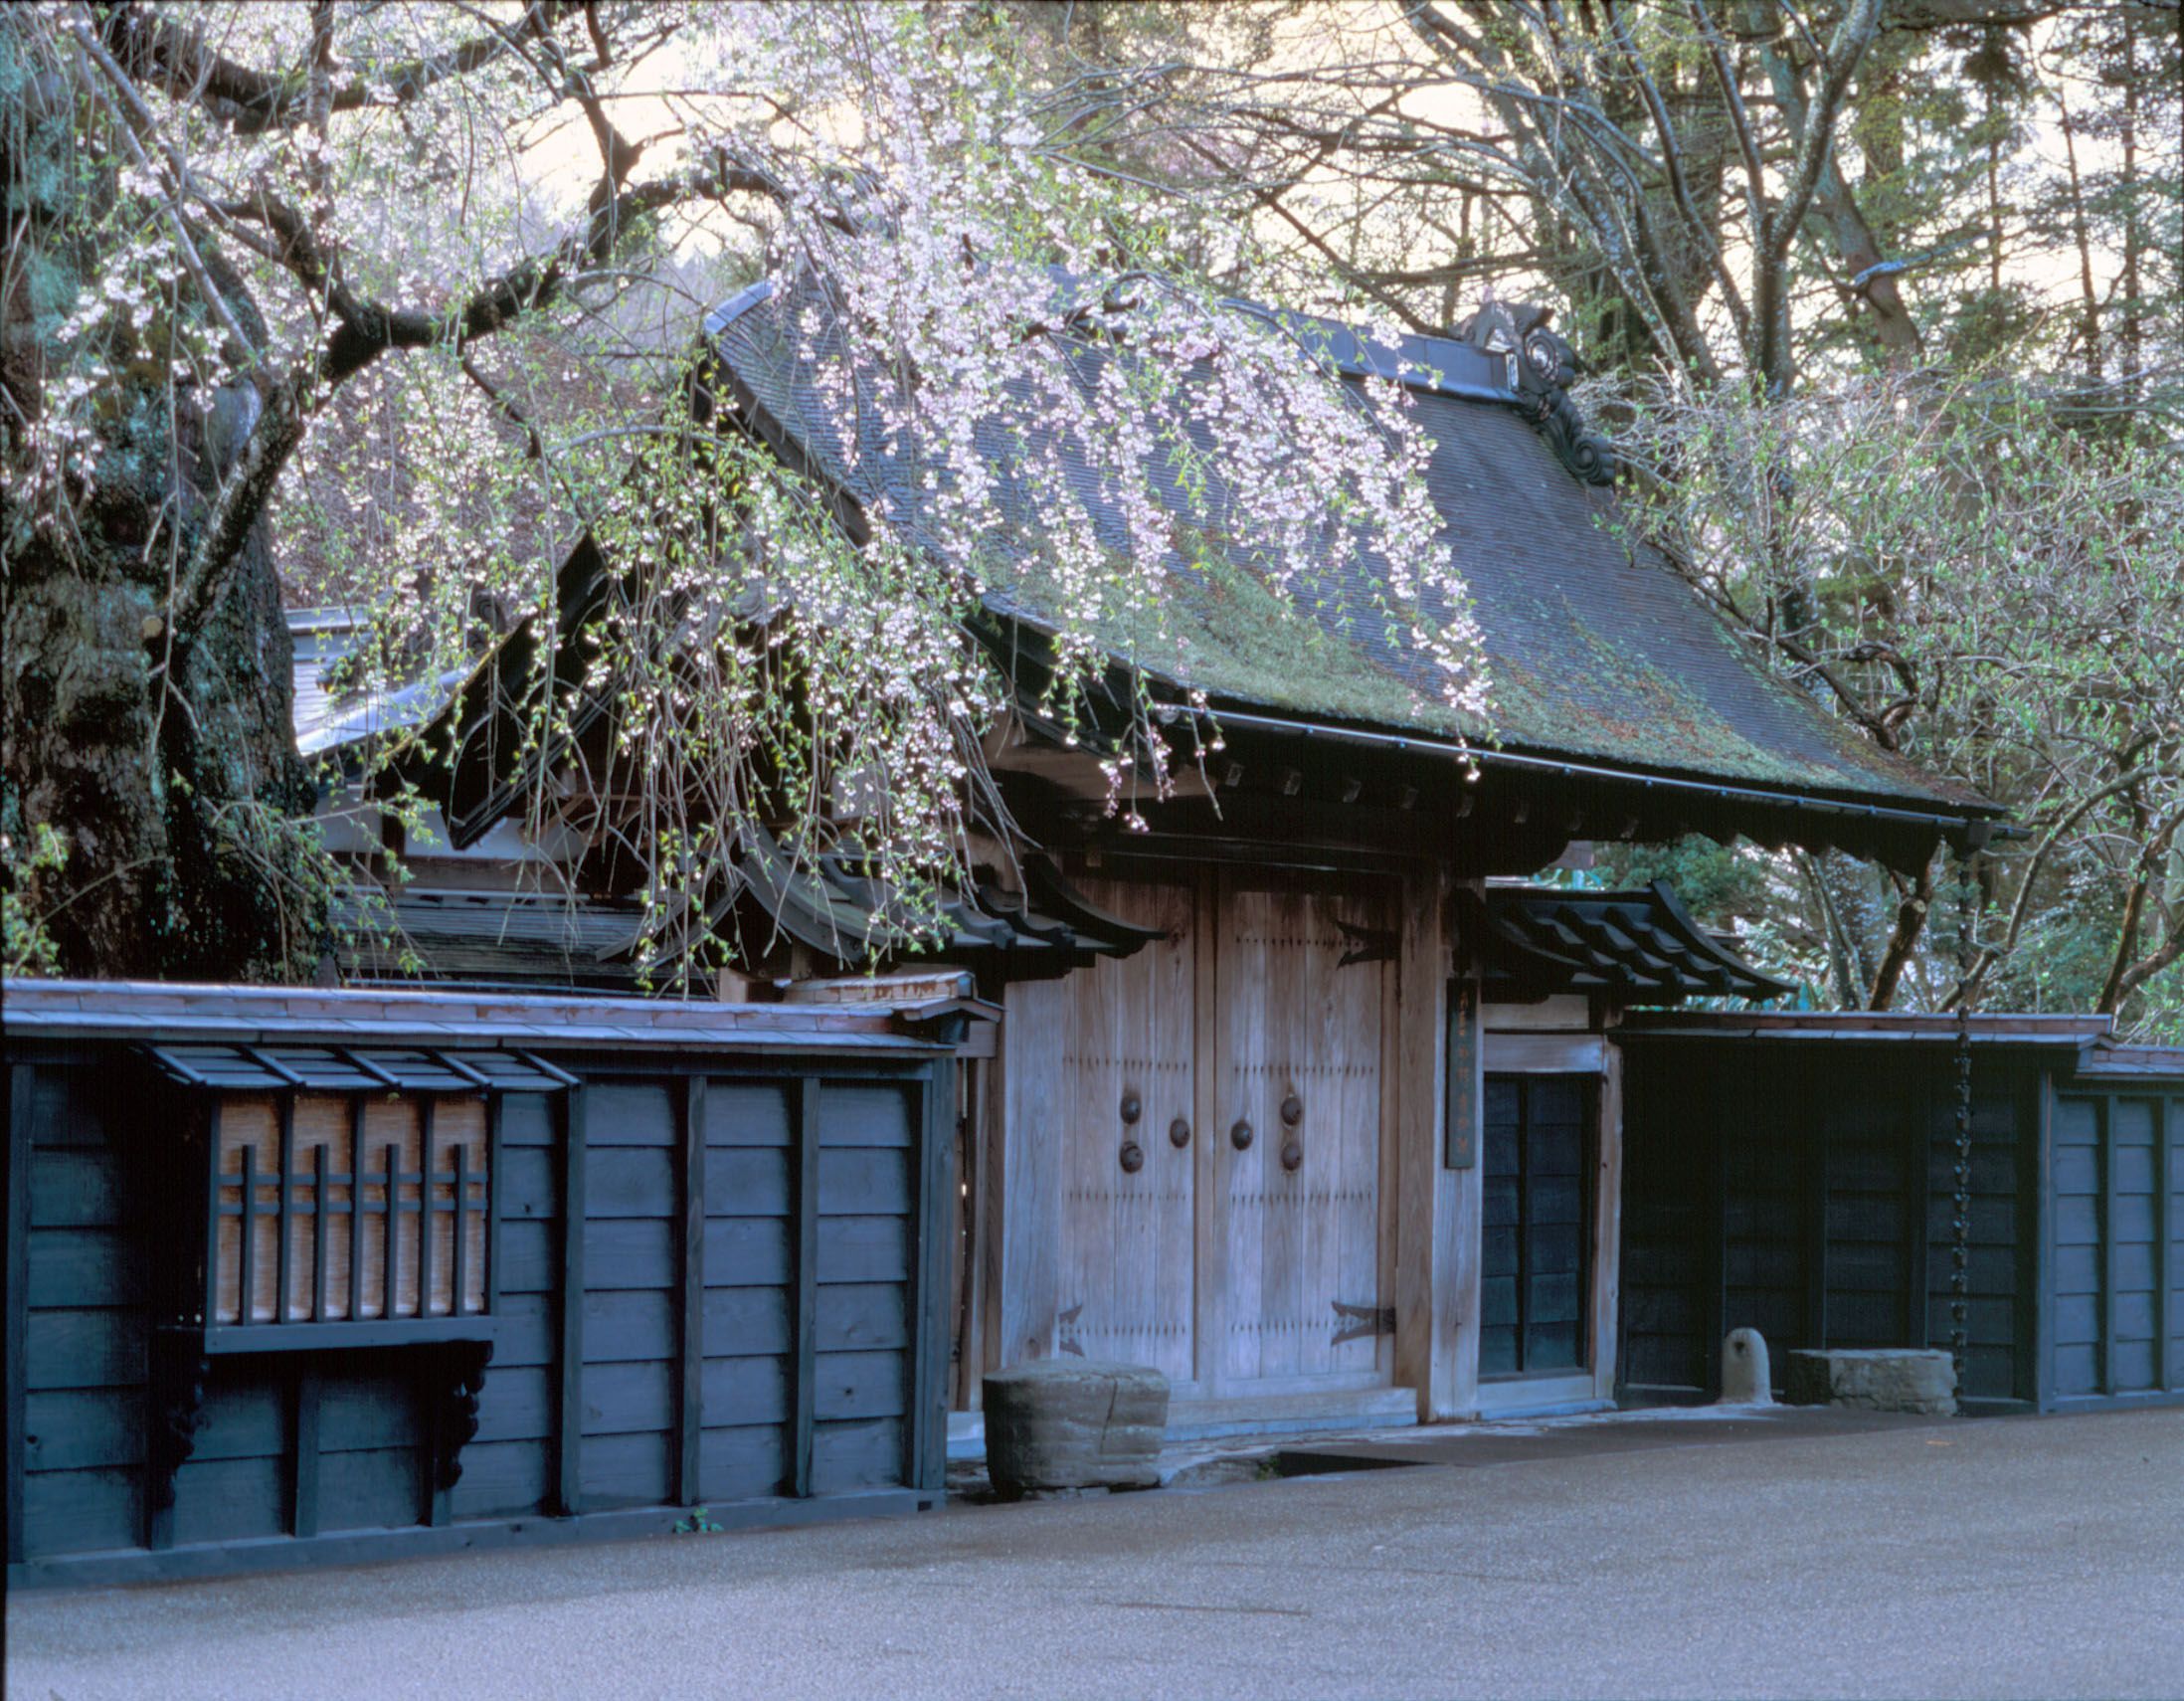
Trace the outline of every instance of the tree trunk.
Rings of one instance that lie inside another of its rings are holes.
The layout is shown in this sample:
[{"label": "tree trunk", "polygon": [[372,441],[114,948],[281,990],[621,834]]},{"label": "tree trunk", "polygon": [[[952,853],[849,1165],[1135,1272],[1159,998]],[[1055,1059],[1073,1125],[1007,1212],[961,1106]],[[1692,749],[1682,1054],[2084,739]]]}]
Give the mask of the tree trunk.
[{"label": "tree trunk", "polygon": [[[240,386],[213,394],[138,377],[147,365],[115,358],[96,413],[100,454],[92,485],[64,485],[67,512],[42,524],[37,502],[12,503],[0,535],[6,607],[0,613],[0,831],[8,845],[7,871],[30,921],[52,937],[64,972],[84,975],[213,979],[297,977],[315,966],[325,927],[322,867],[292,819],[310,814],[316,794],[294,746],[291,650],[264,522],[258,522],[194,631],[170,631],[161,613],[207,517],[208,499],[247,434],[257,394]],[[67,91],[53,78],[33,86],[8,122],[0,173],[11,193],[11,284],[0,320],[0,375],[8,402],[0,443],[14,473],[32,475],[36,447],[25,424],[40,418],[59,300],[100,279],[100,255],[85,238],[83,177],[55,169],[73,144]],[[40,825],[59,833],[67,857],[59,868],[28,866],[27,850]]]},{"label": "tree trunk", "polygon": [[[279,820],[310,813],[315,793],[296,751],[292,726],[292,652],[263,522],[253,531],[225,593],[197,633],[171,634],[159,625],[172,549],[185,556],[204,511],[202,424],[180,414],[180,451],[160,439],[165,393],[142,393],[127,413],[148,427],[132,441],[108,442],[81,536],[65,551],[50,531],[10,554],[5,622],[5,734],[0,736],[0,816],[16,844],[39,822],[59,830],[69,852],[65,867],[39,876],[25,901],[55,940],[66,973],[153,978],[290,978],[309,973],[325,922],[309,894],[318,888]],[[179,467],[180,538],[155,529]]]}]

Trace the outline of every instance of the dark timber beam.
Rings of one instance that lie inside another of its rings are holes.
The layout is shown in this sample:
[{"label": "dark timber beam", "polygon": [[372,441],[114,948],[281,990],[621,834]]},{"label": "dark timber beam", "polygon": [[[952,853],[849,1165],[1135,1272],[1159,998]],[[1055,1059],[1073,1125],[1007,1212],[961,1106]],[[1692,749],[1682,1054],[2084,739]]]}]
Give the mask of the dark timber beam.
[{"label": "dark timber beam", "polygon": [[817,1311],[821,1085],[815,1075],[801,1080],[797,1096],[797,1137],[792,1205],[794,1242],[792,1446],[785,1492],[798,1499],[811,1496],[817,1397]]},{"label": "dark timber beam", "polygon": [[703,1497],[700,1483],[703,1407],[706,1217],[705,1174],[706,1076],[694,1073],[684,1079],[681,1110],[683,1201],[680,1344],[680,1389],[677,1418],[676,1497],[684,1506],[696,1505]]},{"label": "dark timber beam", "polygon": [[583,1399],[587,1138],[585,1089],[579,1086],[562,1094],[562,1222],[560,1285],[560,1331],[557,1398],[555,1499],[560,1515],[573,1518],[581,1511],[581,1474]]},{"label": "dark timber beam", "polygon": [[37,1071],[30,1065],[16,1063],[7,1069],[8,1146],[4,1363],[5,1385],[5,1526],[6,1558],[10,1565],[22,1562],[25,1557],[25,1434],[27,1408],[27,1349],[31,1133]]}]

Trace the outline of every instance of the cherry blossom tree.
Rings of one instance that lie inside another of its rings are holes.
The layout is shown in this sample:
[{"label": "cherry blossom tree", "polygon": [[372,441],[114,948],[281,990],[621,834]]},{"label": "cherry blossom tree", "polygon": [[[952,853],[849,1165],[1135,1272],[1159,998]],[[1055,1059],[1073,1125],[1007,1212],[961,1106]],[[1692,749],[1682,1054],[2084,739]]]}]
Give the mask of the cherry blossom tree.
[{"label": "cherry blossom tree", "polygon": [[[1053,616],[1056,670],[1045,708],[1097,748],[1119,812],[1219,736],[1197,701],[1158,716],[1141,669],[1105,721],[1082,712],[1127,628],[1139,662],[1157,665],[1171,577],[1241,559],[1282,595],[1348,566],[1367,574],[1381,613],[1441,662],[1444,708],[1460,728],[1490,724],[1476,637],[1420,478],[1425,445],[1394,382],[1342,380],[1309,330],[1229,303],[1254,277],[1251,241],[1097,155],[998,14],[929,6],[526,4],[92,5],[61,0],[0,17],[10,229],[6,273],[6,835],[16,933],[69,969],[100,973],[296,975],[318,958],[337,879],[309,818],[319,788],[290,737],[284,593],[370,610],[375,624],[348,686],[367,696],[458,673],[519,625],[538,643],[525,745],[558,758],[532,768],[531,829],[566,815],[568,719],[580,698],[612,700],[615,747],[579,792],[615,806],[581,824],[635,867],[669,959],[716,961],[725,944],[693,921],[735,876],[734,839],[761,816],[801,859],[850,847],[911,900],[961,871],[974,828],[1000,826],[979,756],[1005,689],[967,629],[985,594],[1019,586]],[[820,383],[870,424],[846,450],[858,510],[711,418],[697,328],[708,293],[760,276],[780,283]],[[610,563],[617,590],[581,635],[557,631],[556,569],[582,536]],[[548,670],[573,637],[590,661],[576,690]],[[1189,265],[1212,243],[1226,251],[1220,295]],[[369,759],[382,779],[415,755],[390,738]]]}]

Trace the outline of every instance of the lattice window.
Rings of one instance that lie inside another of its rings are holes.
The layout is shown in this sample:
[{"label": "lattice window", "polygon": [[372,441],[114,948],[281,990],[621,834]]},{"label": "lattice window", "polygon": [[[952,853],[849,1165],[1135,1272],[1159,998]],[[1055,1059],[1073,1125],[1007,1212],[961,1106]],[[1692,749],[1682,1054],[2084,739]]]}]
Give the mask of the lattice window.
[{"label": "lattice window", "polygon": [[489,1315],[497,1282],[494,1232],[500,1099],[507,1090],[556,1090],[572,1078],[533,1058],[514,1054],[321,1047],[161,1046],[152,1055],[167,1075],[205,1093],[208,1182],[202,1286],[189,1317],[222,1344],[270,1346],[321,1340],[320,1326],[345,1329],[408,1324],[423,1338]]}]

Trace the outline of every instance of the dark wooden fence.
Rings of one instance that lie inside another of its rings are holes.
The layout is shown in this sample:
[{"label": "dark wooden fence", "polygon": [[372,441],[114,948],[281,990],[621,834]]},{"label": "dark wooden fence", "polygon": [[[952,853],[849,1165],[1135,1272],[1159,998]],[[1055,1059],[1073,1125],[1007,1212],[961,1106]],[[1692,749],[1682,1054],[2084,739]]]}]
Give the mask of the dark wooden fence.
[{"label": "dark wooden fence", "polygon": [[[1621,1387],[1628,1398],[1709,1399],[1720,1389],[1720,1345],[1728,1330],[1749,1325],[1768,1339],[1778,1388],[1792,1348],[1951,1345],[1958,1083],[1954,1024],[1934,1019],[1686,1018],[1637,1021],[1625,1036]],[[1973,1410],[2023,1410],[2183,1397],[2184,1273],[2184,1050],[2123,1050],[2104,1043],[2105,1023],[1979,1019],[1972,1026],[1963,1397]]]},{"label": "dark wooden fence", "polygon": [[[526,1057],[574,1084],[495,1095],[489,1316],[430,1317],[349,1323],[192,1324],[188,1290],[223,1253],[190,1238],[205,1191],[176,1185],[189,1165],[192,1094],[164,1079],[147,1054],[151,1025],[89,1036],[53,1022],[10,1025],[7,1541],[12,1581],[114,1581],[460,1546],[915,1509],[939,1500],[943,1478],[952,1054],[945,1038],[876,1013],[687,1014],[632,1036],[628,1009],[561,1001],[546,1022],[527,1000],[452,1013],[442,998],[428,1041],[460,1069],[466,1047],[507,1044],[516,1008]],[[291,1032],[371,1065],[335,995],[313,995]],[[283,1191],[264,1176],[262,1217],[276,1220],[282,1197],[339,1202],[343,1186]],[[615,1022],[620,1044],[584,1040],[585,1022]],[[263,1022],[228,1029],[263,1056]],[[432,1187],[391,1188],[413,1214]]]}]

